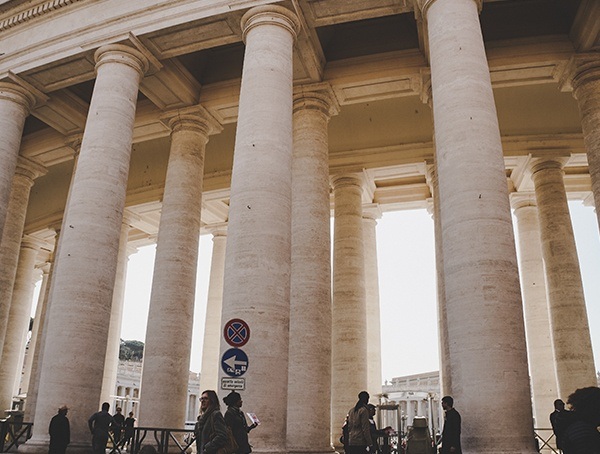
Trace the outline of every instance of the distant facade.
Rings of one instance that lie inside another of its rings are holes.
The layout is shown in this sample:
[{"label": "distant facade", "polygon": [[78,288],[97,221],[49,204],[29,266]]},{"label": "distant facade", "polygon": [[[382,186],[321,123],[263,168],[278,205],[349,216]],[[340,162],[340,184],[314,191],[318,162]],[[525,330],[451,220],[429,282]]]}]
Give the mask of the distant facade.
[{"label": "distant facade", "polygon": [[[111,412],[119,405],[126,416],[129,412],[134,412],[134,417],[138,418],[138,411],[141,381],[142,367],[142,362],[120,360],[118,365],[117,378],[114,389],[114,393],[111,397]],[[195,421],[199,412],[199,407],[198,402],[200,390],[200,373],[190,372],[189,377],[187,394],[186,417],[186,423]]]}]

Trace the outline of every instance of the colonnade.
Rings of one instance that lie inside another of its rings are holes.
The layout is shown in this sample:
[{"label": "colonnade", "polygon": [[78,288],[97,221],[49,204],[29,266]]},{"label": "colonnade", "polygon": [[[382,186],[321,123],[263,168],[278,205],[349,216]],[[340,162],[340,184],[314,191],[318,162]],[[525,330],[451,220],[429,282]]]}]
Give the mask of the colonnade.
[{"label": "colonnade", "polygon": [[[243,318],[252,332],[244,347],[248,359],[233,356],[232,368],[242,373],[244,400],[264,421],[254,440],[257,452],[333,452],[332,438],[361,389],[375,390],[381,382],[378,323],[374,226],[378,210],[364,210],[364,175],[355,171],[329,175],[327,123],[339,109],[328,83],[293,88],[293,45],[302,24],[291,10],[274,5],[251,8],[241,19],[245,47],[226,239],[222,228],[216,231],[205,336],[203,386],[219,388],[225,373],[216,365],[229,346],[221,336],[224,321]],[[526,204],[514,202],[523,249],[520,284],[502,145],[478,15],[479,2],[472,0],[420,0],[420,11],[427,25],[435,133],[435,161],[430,178],[434,201],[443,393],[454,395],[464,416],[463,444],[468,452],[534,452],[532,410],[529,405],[528,345],[536,400],[596,383],[580,278],[566,205],[560,158],[532,160],[535,193]],[[122,295],[128,224],[123,212],[139,83],[150,65],[145,54],[132,47],[117,44],[100,47],[95,54],[97,76],[68,201],[40,312],[29,383],[28,411],[35,422],[33,437],[20,449],[42,453],[48,444],[47,423],[61,404],[71,405],[71,451],[89,451],[87,417],[95,411],[110,382]],[[159,230],[140,401],[140,425],[168,427],[184,425],[199,231],[205,145],[222,126],[200,106],[166,114],[172,138]],[[31,283],[35,249],[21,241],[28,190],[43,169],[33,166],[17,171],[19,143],[25,117],[36,100],[19,87],[0,84],[0,113],[7,139],[0,147],[0,225],[4,226],[0,260],[10,272],[0,278],[0,304],[2,361],[16,366],[9,373],[0,373],[0,399],[11,398],[20,349],[9,346],[24,332],[26,288],[18,280]],[[580,105],[595,197],[599,197],[600,99],[595,67],[584,61],[573,86]],[[542,379],[555,372],[532,365],[543,355],[556,365],[556,382]],[[333,190],[334,219],[333,266],[330,261],[330,186]],[[526,303],[528,341],[526,345],[521,289]],[[539,228],[541,241],[523,242]],[[547,302],[539,289],[542,280],[549,290]]]}]

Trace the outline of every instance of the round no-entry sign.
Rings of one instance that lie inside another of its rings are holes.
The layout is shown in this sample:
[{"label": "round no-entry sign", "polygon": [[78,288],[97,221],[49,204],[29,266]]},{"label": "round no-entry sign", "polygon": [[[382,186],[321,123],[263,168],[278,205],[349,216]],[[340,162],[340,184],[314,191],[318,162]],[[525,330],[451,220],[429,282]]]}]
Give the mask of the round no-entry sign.
[{"label": "round no-entry sign", "polygon": [[234,347],[240,347],[244,345],[248,342],[250,335],[250,329],[247,323],[240,319],[232,319],[225,324],[223,333],[225,341],[230,345]]}]

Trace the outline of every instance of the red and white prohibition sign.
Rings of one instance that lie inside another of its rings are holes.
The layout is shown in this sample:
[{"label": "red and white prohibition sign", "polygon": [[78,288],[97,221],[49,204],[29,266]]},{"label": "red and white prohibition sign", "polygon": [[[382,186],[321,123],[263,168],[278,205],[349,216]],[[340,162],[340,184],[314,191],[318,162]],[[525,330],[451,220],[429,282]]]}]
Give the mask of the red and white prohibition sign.
[{"label": "red and white prohibition sign", "polygon": [[224,329],[223,335],[226,342],[230,345],[234,347],[240,347],[246,344],[250,337],[250,329],[247,323],[240,319],[232,319],[225,324]]}]

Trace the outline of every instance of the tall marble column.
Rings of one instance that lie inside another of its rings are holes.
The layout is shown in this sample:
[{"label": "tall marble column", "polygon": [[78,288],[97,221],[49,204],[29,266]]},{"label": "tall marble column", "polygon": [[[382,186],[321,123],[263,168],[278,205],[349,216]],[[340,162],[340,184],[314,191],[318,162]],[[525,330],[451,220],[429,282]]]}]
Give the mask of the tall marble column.
[{"label": "tall marble column", "polygon": [[563,179],[563,160],[558,159],[542,159],[533,163],[532,172],[538,209],[542,248],[548,291],[548,298],[554,353],[557,375],[559,396],[564,399],[578,388],[597,385],[595,368],[579,263]]},{"label": "tall marble column", "polygon": [[363,234],[365,265],[365,282],[367,337],[367,390],[373,397],[382,393],[381,350],[381,329],[380,310],[376,231],[377,219],[381,218],[381,212],[378,205],[363,206]]},{"label": "tall marble column", "polygon": [[128,243],[130,223],[127,213],[125,213],[122,221],[118,253],[115,283],[111,307],[108,338],[100,402],[112,402],[111,397],[114,393],[114,389],[116,382],[119,361],[120,343],[120,337],[121,333],[126,280],[127,272],[127,266],[129,258]]},{"label": "tall marble column", "polygon": [[35,348],[32,352],[32,361],[31,372],[25,405],[25,412],[24,417],[26,422],[32,422],[34,418],[41,373],[41,365],[43,362],[43,355],[48,321],[50,302],[49,296],[55,268],[55,260],[57,253],[57,247],[60,231],[60,226],[49,227],[56,232],[53,240],[54,244],[47,268],[48,274],[45,285],[40,291],[35,317],[34,332],[31,334],[35,336]]},{"label": "tall marble column", "polygon": [[[245,378],[244,406],[258,415],[264,423],[252,433],[252,441],[256,451],[269,453],[286,452],[286,425],[288,372],[289,302],[291,247],[292,106],[293,56],[293,45],[299,25],[298,19],[290,10],[274,5],[252,8],[243,16],[241,25],[246,46],[244,58],[232,176],[227,247],[225,265],[222,324],[236,317],[247,322],[250,329],[250,339],[242,348],[248,357],[247,370],[241,378]],[[241,372],[240,356],[235,351],[229,360]],[[221,340],[221,355],[231,347]],[[222,369],[219,376],[226,376]]]},{"label": "tall marble column", "polygon": [[[530,401],[530,392],[524,326],[517,262],[502,147],[492,89],[478,15],[479,0],[420,0],[420,4],[426,23],[432,79],[433,109],[435,126],[436,166],[439,185],[446,311],[448,330],[448,348],[453,397],[463,416],[462,434],[463,450],[468,453],[504,452],[535,453],[531,406],[522,404]],[[480,397],[482,392],[487,396],[502,396],[502,405],[490,399]]]},{"label": "tall marble column", "polygon": [[434,222],[435,255],[436,265],[436,281],[438,328],[440,376],[440,389],[442,396],[454,394],[452,392],[452,375],[450,369],[450,361],[448,339],[448,329],[446,309],[444,277],[442,237],[442,231],[439,196],[439,185],[434,164],[428,164],[426,177],[432,196],[431,214]]},{"label": "tall marble column", "polygon": [[50,263],[46,261],[40,268],[42,274],[42,278],[39,295],[37,300],[36,309],[33,321],[32,334],[25,359],[25,361],[22,384],[22,390],[27,393],[26,408],[27,408],[29,400],[29,387],[31,380],[33,368],[35,353],[38,346],[38,335],[40,328],[45,298],[49,280]]},{"label": "tall marble column", "polygon": [[73,180],[57,256],[50,297],[51,308],[49,312],[46,336],[32,439],[26,443],[25,448],[32,451],[41,450],[48,443],[47,426],[57,407],[63,404],[70,405],[71,437],[70,452],[89,452],[90,440],[87,418],[98,409],[108,336],[110,313],[115,280],[119,245],[131,151],[132,137],[139,83],[147,67],[147,60],[138,50],[122,45],[108,45],[97,50],[95,55],[97,75],[76,170]]},{"label": "tall marble column", "polygon": [[0,143],[0,238],[3,233],[13,178],[17,164],[24,124],[30,110],[35,105],[35,99],[33,95],[18,85],[12,83],[0,82],[0,129],[4,137]]},{"label": "tall marble column", "polygon": [[[358,393],[367,389],[367,332],[366,311],[365,266],[362,224],[362,201],[363,181],[361,175],[355,174],[333,176],[334,212],[333,277],[332,369],[332,427],[341,427],[350,408],[356,403]],[[334,436],[334,444],[337,448],[340,442]]]},{"label": "tall marble column", "polygon": [[223,282],[225,262],[225,254],[227,239],[227,233],[226,225],[209,228],[213,236],[213,244],[208,291],[203,344],[201,374],[200,379],[200,392],[209,389],[218,389],[219,363],[219,353],[220,341],[222,333],[221,326],[221,319],[223,292]]},{"label": "tall marble column", "polygon": [[181,112],[173,116],[169,123],[172,131],[171,146],[161,213],[145,344],[139,412],[139,425],[154,427],[183,427],[185,420],[194,309],[194,305],[200,229],[205,148],[210,133],[218,130],[219,126],[205,110],[198,107],[196,112]]},{"label": "tall marble column", "polygon": [[2,410],[11,408],[12,397],[18,393],[23,366],[23,361],[25,346],[30,320],[34,283],[35,261],[39,248],[35,242],[25,238],[21,245],[14,288],[11,296],[12,300],[9,313],[9,322],[7,327],[4,345],[0,361],[0,389],[2,393],[0,397],[0,406]]},{"label": "tall marble column", "polygon": [[[45,168],[30,159],[19,157],[16,171],[13,176],[5,224],[5,228],[0,245],[0,291],[0,353],[2,352],[8,324],[10,308],[18,261],[30,192],[36,178],[46,172]],[[2,405],[6,403],[6,397],[7,391],[0,384],[0,410],[5,409]]]},{"label": "tall marble column", "polygon": [[600,58],[593,54],[587,54],[582,57],[576,57],[575,64],[575,73],[572,83],[574,96],[578,102],[581,118],[582,128],[588,163],[588,168],[592,184],[597,216],[600,216],[599,206],[600,202]]},{"label": "tall marble column", "polygon": [[543,258],[537,205],[534,194],[511,194],[511,202],[517,222],[519,245],[519,267],[525,316],[529,365],[532,381],[533,407],[537,428],[547,423],[548,409],[553,409],[553,401],[558,398],[558,390],[554,360]]},{"label": "tall marble column", "polygon": [[[332,452],[330,408],[331,398],[331,282],[330,198],[328,139],[327,127],[331,115],[338,112],[331,89],[327,84],[300,88],[294,95],[292,185],[292,223],[291,250],[292,258],[290,288],[290,335],[289,356],[292,360],[289,365],[287,440],[288,453],[321,453]],[[314,414],[315,407],[325,409],[317,419]]]}]

